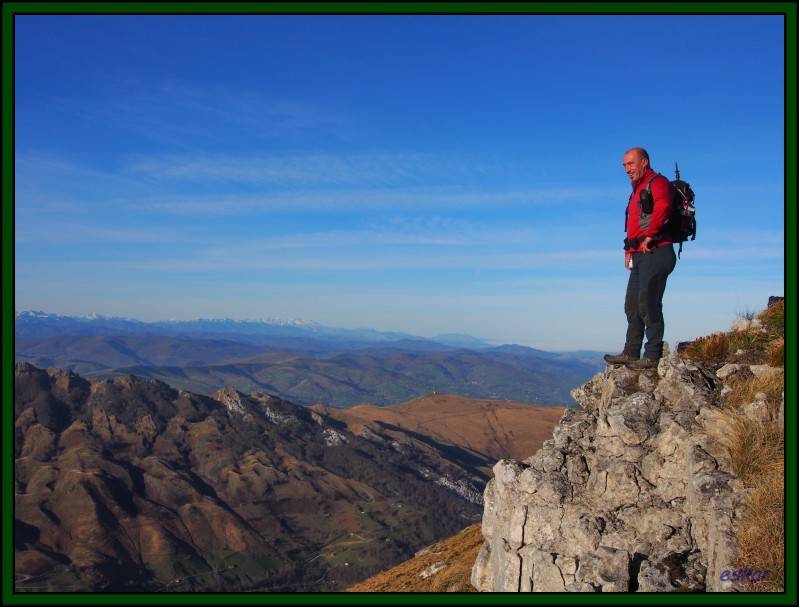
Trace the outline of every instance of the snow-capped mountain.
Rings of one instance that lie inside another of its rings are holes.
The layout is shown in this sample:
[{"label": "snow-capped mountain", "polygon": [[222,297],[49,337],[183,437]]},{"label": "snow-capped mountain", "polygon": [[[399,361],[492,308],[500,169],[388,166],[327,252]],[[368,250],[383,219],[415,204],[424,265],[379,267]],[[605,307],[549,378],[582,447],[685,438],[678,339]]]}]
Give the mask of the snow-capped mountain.
[{"label": "snow-capped mountain", "polygon": [[368,328],[349,329],[326,326],[311,320],[268,317],[259,319],[197,318],[190,320],[170,320],[147,322],[121,317],[108,316],[96,313],[80,316],[73,316],[37,311],[15,312],[15,334],[16,338],[101,335],[162,335],[188,337],[243,338],[255,339],[264,337],[301,338],[330,341],[364,342],[368,344],[386,344],[403,341],[435,344],[435,341],[405,333],[380,331]]}]

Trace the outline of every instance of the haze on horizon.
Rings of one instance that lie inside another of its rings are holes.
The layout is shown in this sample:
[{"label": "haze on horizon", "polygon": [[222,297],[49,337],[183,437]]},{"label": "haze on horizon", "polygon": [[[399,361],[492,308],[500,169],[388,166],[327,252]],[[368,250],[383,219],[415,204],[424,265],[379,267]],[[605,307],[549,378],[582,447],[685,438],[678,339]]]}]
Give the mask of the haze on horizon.
[{"label": "haze on horizon", "polygon": [[770,295],[784,295],[784,18],[764,15],[388,16],[54,16],[18,15],[15,22],[15,308],[73,315],[97,313],[148,321],[198,318],[300,318],[342,328],[366,327],[425,336],[454,333],[551,350],[620,350],[624,335],[623,295],[628,275],[622,266],[623,215],[630,185],[620,165],[623,151],[637,144],[649,149],[653,167],[672,178],[675,160],[697,194],[698,236],[686,245],[663,298],[667,341],[672,343],[727,328],[738,314],[763,308]]}]

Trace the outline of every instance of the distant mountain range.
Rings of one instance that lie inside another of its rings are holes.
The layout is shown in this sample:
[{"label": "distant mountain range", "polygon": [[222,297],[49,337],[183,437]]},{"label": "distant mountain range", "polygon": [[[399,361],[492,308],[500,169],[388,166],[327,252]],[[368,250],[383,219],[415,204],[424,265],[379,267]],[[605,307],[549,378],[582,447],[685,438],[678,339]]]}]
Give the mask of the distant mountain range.
[{"label": "distant mountain range", "polygon": [[19,592],[98,591],[175,592],[198,591],[315,591],[340,589],[407,559],[421,548],[480,519],[483,486],[497,456],[519,455],[536,450],[550,433],[563,410],[441,396],[416,401],[397,408],[363,408],[339,420],[322,408],[310,409],[262,392],[247,395],[226,387],[209,397],[174,389],[164,383],[128,375],[92,382],[72,372],[20,363],[15,366],[14,398],[15,446],[14,538],[15,589]]},{"label": "distant mountain range", "polygon": [[208,395],[227,385],[245,392],[264,391],[281,396],[299,404],[344,407],[366,402],[381,405],[396,403],[435,392],[554,405],[571,404],[570,389],[588,379],[604,366],[600,352],[552,353],[517,345],[492,346],[483,340],[466,335],[441,335],[439,341],[401,333],[388,333],[367,329],[337,329],[306,321],[238,321],[227,319],[147,323],[130,319],[99,316],[76,317],[24,311],[15,316],[15,361],[72,370],[98,380],[128,373],[158,379],[178,388]]},{"label": "distant mountain range", "polygon": [[65,336],[130,336],[145,335],[178,336],[198,338],[226,338],[262,345],[267,341],[272,345],[283,347],[290,345],[302,346],[303,342],[296,339],[307,340],[313,346],[314,342],[327,343],[328,349],[335,344],[340,349],[358,348],[379,343],[413,343],[415,348],[423,348],[425,344],[475,348],[490,347],[491,343],[468,335],[454,334],[445,334],[432,338],[425,338],[398,332],[385,332],[367,328],[350,329],[330,327],[309,320],[272,318],[252,320],[216,319],[174,320],[146,322],[128,318],[92,314],[84,316],[69,316],[36,311],[15,312],[15,336],[23,338]]}]

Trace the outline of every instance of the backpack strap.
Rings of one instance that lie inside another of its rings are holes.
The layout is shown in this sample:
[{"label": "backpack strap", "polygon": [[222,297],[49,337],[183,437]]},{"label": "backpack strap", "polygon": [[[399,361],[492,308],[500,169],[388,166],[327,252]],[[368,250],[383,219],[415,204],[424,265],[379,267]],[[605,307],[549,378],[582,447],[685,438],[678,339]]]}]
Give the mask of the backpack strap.
[{"label": "backpack strap", "polygon": [[657,177],[661,175],[660,173],[655,173],[647,182],[647,183],[644,189],[650,193],[651,195],[650,185],[651,187],[651,182]]},{"label": "backpack strap", "polygon": [[[635,193],[635,189],[630,195],[628,199],[628,203],[625,209],[624,234],[626,234],[627,230],[627,225],[629,213],[629,207]],[[651,188],[650,190],[651,183],[655,178],[661,175],[660,173],[656,173],[650,177],[646,184],[644,189],[651,194]]]},{"label": "backpack strap", "polygon": [[[629,206],[631,202],[635,192],[634,190],[630,195],[628,199],[628,204],[625,209],[625,213],[624,232],[626,233],[627,229],[627,225],[629,212]],[[650,186],[653,179],[661,174],[660,173],[656,173],[648,180],[644,189],[651,194]]]}]

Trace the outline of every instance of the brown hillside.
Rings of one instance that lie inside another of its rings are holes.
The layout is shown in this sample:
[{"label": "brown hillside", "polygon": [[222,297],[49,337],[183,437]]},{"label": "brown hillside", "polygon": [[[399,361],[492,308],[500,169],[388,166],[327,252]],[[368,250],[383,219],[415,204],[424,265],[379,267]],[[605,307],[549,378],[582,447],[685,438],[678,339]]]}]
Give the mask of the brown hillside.
[{"label": "brown hillside", "polygon": [[447,394],[436,394],[418,398],[403,404],[383,407],[371,405],[358,405],[348,409],[338,409],[314,406],[316,410],[346,423],[350,431],[362,436],[367,430],[384,432],[392,426],[408,431],[421,433],[441,441],[467,449],[495,461],[505,457],[523,459],[535,453],[546,439],[551,438],[552,431],[565,411],[564,407],[547,407],[500,400],[477,399]]},{"label": "brown hillside", "polygon": [[15,367],[14,581],[18,592],[133,592],[330,591],[346,587],[411,557],[418,549],[452,534],[479,517],[478,497],[486,480],[473,472],[473,462],[448,457],[465,455],[450,447],[444,454],[418,436],[394,443],[380,437],[367,440],[347,432],[342,423],[265,393],[246,395],[232,389],[219,390],[212,398],[176,390],[166,384],[129,375],[106,381],[89,381],[71,372],[18,363]]},{"label": "brown hillside", "polygon": [[476,592],[470,581],[471,571],[483,542],[480,524],[475,524],[448,538],[419,551],[415,557],[364,581],[347,588],[347,592]]}]

